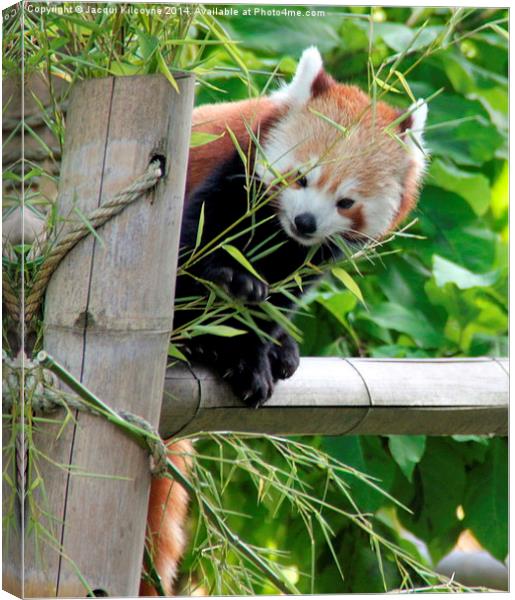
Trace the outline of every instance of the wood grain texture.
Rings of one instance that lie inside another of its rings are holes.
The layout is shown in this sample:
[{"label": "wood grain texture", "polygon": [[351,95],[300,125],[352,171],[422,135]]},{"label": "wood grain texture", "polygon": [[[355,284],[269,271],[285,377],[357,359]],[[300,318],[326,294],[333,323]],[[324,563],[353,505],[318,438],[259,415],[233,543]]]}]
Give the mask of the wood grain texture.
[{"label": "wood grain texture", "polygon": [[[22,522],[20,504],[18,499],[16,486],[20,476],[17,472],[17,467],[23,470],[23,459],[17,461],[12,449],[15,443],[14,438],[15,432],[11,423],[6,421],[2,425],[2,438],[3,442],[2,461],[3,474],[2,483],[2,589],[17,597],[22,597],[23,591],[22,534],[21,536]],[[20,406],[22,400],[20,397]]]},{"label": "wood grain texture", "polygon": [[[169,336],[172,325],[174,285],[193,99],[193,78],[185,76],[176,77],[181,91],[178,95],[163,76],[151,76],[98,79],[78,84],[71,96],[58,202],[60,215],[72,217],[75,203],[84,214],[102,204],[144,172],[155,154],[166,156],[166,175],[156,188],[98,230],[102,243],[91,235],[77,245],[63,261],[48,286],[45,307],[45,349],[112,408],[130,411],[158,425]],[[46,427],[36,442],[53,460],[73,467],[65,469],[44,465],[44,478],[52,520],[42,518],[52,529],[59,546],[52,551],[48,543],[38,557],[35,538],[26,536],[25,571],[25,596],[84,596],[87,591],[80,576],[94,589],[103,590],[111,596],[137,596],[141,568],[150,475],[148,455],[130,439],[101,418],[79,412],[57,438],[57,427]]]},{"label": "wood grain texture", "polygon": [[508,410],[508,359],[479,358],[475,359],[380,359],[302,358],[300,368],[290,380],[279,382],[270,401],[258,410],[246,409],[234,398],[226,384],[215,375],[204,368],[176,366],[167,370],[160,426],[160,433],[166,437],[174,434],[229,430],[283,434],[421,434],[436,435],[459,434],[507,434]]}]

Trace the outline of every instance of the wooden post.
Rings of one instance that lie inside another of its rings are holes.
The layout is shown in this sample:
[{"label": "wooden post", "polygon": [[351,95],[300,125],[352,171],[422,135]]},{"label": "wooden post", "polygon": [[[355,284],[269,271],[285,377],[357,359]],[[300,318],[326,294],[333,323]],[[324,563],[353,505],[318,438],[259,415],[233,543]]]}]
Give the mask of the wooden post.
[{"label": "wooden post", "polygon": [[247,409],[232,394],[224,381],[205,368],[195,367],[191,370],[183,366],[175,366],[167,370],[159,432],[165,437],[202,431],[232,431],[291,435],[310,434],[334,435],[387,434],[418,434],[437,435],[460,434],[507,434],[509,381],[508,359],[485,358],[423,359],[302,358],[299,369],[291,379],[279,382],[271,399],[260,410]]},{"label": "wooden post", "polygon": [[[145,171],[153,156],[160,156],[166,161],[166,175],[154,189],[98,230],[102,242],[91,235],[77,245],[61,263],[47,290],[45,309],[45,349],[112,408],[130,411],[158,425],[169,337],[172,325],[174,288],[193,99],[193,77],[178,74],[179,95],[162,75],[149,76],[98,79],[80,83],[74,88],[68,114],[66,140],[58,201],[60,215],[76,220],[75,205],[84,215],[115,195]],[[25,522],[25,596],[86,596],[89,585],[96,595],[137,596],[141,571],[150,476],[148,455],[130,439],[102,418],[79,412],[59,431],[59,425],[44,426],[33,442],[54,464],[39,458],[42,481],[37,499],[42,511],[37,520],[52,536],[38,534]]]}]

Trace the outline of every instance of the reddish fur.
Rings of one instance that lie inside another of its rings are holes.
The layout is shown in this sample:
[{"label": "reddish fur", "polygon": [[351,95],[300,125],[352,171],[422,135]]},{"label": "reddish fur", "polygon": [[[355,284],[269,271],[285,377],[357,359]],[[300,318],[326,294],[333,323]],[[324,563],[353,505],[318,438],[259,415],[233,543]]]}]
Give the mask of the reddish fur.
[{"label": "reddish fur", "polygon": [[311,97],[315,98],[320,95],[327,91],[336,83],[335,80],[322,69],[317,76],[313,82],[311,88]]},{"label": "reddish fur", "polygon": [[[173,585],[179,563],[184,552],[185,540],[184,524],[186,523],[188,508],[188,494],[180,484],[167,478],[154,478],[151,485],[147,523],[147,539],[157,572],[160,574],[162,585],[166,595],[173,595]],[[191,442],[184,440],[169,445],[168,457],[183,474],[187,475],[190,467],[190,458],[193,450]],[[155,589],[147,583],[142,581],[140,587],[140,596],[157,596]]]},{"label": "reddish fur", "polygon": [[[405,149],[398,143],[384,136],[376,142],[384,147],[383,152],[373,154],[365,152],[371,131],[380,132],[402,114],[396,109],[383,102],[377,102],[373,110],[369,97],[357,87],[337,83],[332,79],[328,85],[327,80],[319,75],[316,79],[317,95],[310,101],[310,107],[347,127],[360,123],[361,133],[354,134],[355,146],[365,150],[362,154],[358,151],[346,161],[335,162],[329,159],[322,169],[316,185],[322,188],[326,187],[331,193],[335,193],[340,181],[358,172],[374,172],[377,176],[385,167],[385,161],[398,164],[405,161]],[[413,160],[408,165],[404,179],[404,190],[399,210],[387,231],[396,227],[415,206],[418,194],[418,183],[420,176],[420,169]],[[312,142],[304,147],[299,156],[301,162],[310,155],[319,155],[321,148],[330,146],[330,139],[321,134],[312,136]],[[376,195],[381,193],[381,177],[375,176],[362,181],[360,191],[366,195]],[[366,226],[364,212],[356,210],[351,214],[347,214],[352,220],[352,228],[358,231]],[[409,116],[397,126],[397,133],[401,136],[412,124],[413,117]],[[306,110],[304,125],[306,129],[309,115]],[[340,176],[335,177],[335,169]]]},{"label": "reddish fur", "polygon": [[[233,131],[241,147],[246,153],[250,141],[246,123],[262,134],[276,121],[286,114],[287,106],[272,98],[266,97],[231,103],[206,105],[196,109],[193,115],[193,131],[222,135],[220,139],[190,150],[187,183],[187,195],[191,194],[207,177],[216,165],[221,164],[234,153],[234,144],[227,130],[227,126]],[[148,517],[148,531],[156,567],[161,576],[166,595],[171,595],[173,590],[173,580],[184,549],[185,542],[183,529],[187,516],[188,498],[184,489],[178,484],[166,479],[155,479],[152,483]],[[369,97],[357,87],[339,84],[322,70],[312,84],[312,107],[347,126],[359,121],[365,125],[365,131],[384,128],[399,116],[399,111],[379,101],[372,112]],[[415,206],[418,192],[419,167],[412,161],[406,172],[403,195],[400,208],[390,228],[396,227]],[[180,452],[192,453],[192,447],[189,442],[181,441],[170,446],[170,458],[185,475],[189,470],[189,460],[174,454]],[[350,166],[340,166],[342,176],[356,168],[353,162],[367,169],[381,169],[381,164],[367,162],[367,156],[352,158]],[[345,212],[352,220],[352,229],[359,231],[365,226],[362,208],[358,206]],[[317,184],[321,186],[331,180],[332,165],[323,168]],[[397,160],[403,150],[397,145],[391,145],[387,160]],[[140,595],[156,595],[154,589],[146,583],[141,583]],[[410,124],[407,118],[398,128],[399,133],[403,133]],[[314,144],[326,144],[327,140],[314,135]],[[319,147],[306,146],[306,160],[312,152]],[[369,193],[377,193],[378,189],[369,189]],[[309,113],[305,113],[306,119],[313,116]]]},{"label": "reddish fur", "polygon": [[[413,124],[413,119],[412,115],[408,115],[404,120],[399,123],[399,129],[401,133],[403,133],[408,129],[412,128]],[[403,114],[402,110],[400,113],[399,111],[399,117]]]},{"label": "reddish fur", "polygon": [[354,232],[358,232],[362,230],[365,222],[362,205],[357,207],[353,208],[348,211],[348,215],[352,221],[352,228]]},{"label": "reddish fur", "polygon": [[404,183],[404,190],[399,210],[392,224],[392,229],[398,226],[415,207],[417,201],[419,188],[419,180],[418,169],[416,165],[412,163],[406,175]]},{"label": "reddish fur", "polygon": [[222,137],[207,144],[191,149],[187,179],[186,197],[191,194],[198,185],[204,181],[215,166],[224,162],[233,154],[235,147],[226,127],[231,129],[245,153],[248,149],[250,138],[246,124],[250,126],[254,131],[259,130],[262,134],[282,113],[282,108],[267,97],[224,104],[226,103],[204,105],[194,110],[192,131],[221,135]]}]

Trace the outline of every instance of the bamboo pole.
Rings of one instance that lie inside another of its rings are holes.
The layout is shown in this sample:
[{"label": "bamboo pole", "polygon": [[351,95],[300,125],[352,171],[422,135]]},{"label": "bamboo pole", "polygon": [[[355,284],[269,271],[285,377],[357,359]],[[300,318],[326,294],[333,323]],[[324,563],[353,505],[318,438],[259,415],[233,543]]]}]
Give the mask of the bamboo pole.
[{"label": "bamboo pole", "polygon": [[167,370],[159,433],[164,437],[203,431],[234,431],[276,434],[324,434],[329,435],[352,434],[422,434],[435,435],[460,434],[507,434],[508,412],[508,359],[477,358],[441,359],[378,359],[302,358],[300,368],[291,379],[279,382],[271,399],[258,410],[245,408],[231,393],[225,382],[205,368],[195,366],[191,369],[177,365]]},{"label": "bamboo pole", "polygon": [[[163,76],[151,76],[97,79],[78,84],[73,92],[68,113],[67,132],[58,199],[59,215],[75,220],[107,201],[145,171],[156,155],[164,162],[166,175],[155,188],[80,243],[63,260],[48,286],[45,307],[45,349],[95,394],[114,409],[131,411],[157,426],[161,402],[169,336],[172,325],[174,286],[193,97],[193,78],[178,75],[179,95]],[[41,454],[38,462],[44,487],[34,491],[42,510],[36,522],[47,530],[43,536],[25,523],[24,596],[85,596],[88,592],[96,595],[137,596],[141,569],[150,478],[148,455],[129,438],[101,418],[81,412],[71,418],[61,432],[59,425],[46,425],[33,440]],[[28,484],[35,474],[29,471]]]}]

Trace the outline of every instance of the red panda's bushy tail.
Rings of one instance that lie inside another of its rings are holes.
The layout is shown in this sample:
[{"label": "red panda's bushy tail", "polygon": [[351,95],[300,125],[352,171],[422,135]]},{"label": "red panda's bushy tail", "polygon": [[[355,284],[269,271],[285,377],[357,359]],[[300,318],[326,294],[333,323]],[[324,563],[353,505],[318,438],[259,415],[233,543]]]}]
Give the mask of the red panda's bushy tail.
[{"label": "red panda's bushy tail", "polygon": [[[176,577],[179,563],[183,555],[186,541],[184,528],[187,518],[189,498],[187,492],[178,482],[168,478],[156,478],[152,481],[150,493],[147,524],[147,540],[156,570],[160,576],[163,589],[167,596],[173,595],[173,587]],[[187,475],[190,469],[190,459],[193,449],[192,443],[188,440],[182,440],[168,445],[168,457],[181,472]],[[140,587],[140,596],[156,596],[157,592],[149,583],[142,581]]]}]

